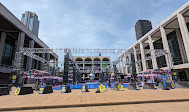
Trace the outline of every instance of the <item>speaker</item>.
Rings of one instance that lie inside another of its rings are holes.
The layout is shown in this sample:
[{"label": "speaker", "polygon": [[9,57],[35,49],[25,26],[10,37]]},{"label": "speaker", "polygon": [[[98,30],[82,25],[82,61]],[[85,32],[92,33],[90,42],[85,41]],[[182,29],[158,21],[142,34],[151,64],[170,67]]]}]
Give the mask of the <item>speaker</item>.
[{"label": "speaker", "polygon": [[63,79],[63,83],[66,84],[68,83],[68,79],[69,67],[69,55],[68,52],[65,56],[64,54],[64,70]]},{"label": "speaker", "polygon": [[76,70],[74,65],[73,68],[73,82],[76,82]]},{"label": "speaker", "polygon": [[113,65],[114,73],[114,81],[117,81],[117,70],[116,65]]}]

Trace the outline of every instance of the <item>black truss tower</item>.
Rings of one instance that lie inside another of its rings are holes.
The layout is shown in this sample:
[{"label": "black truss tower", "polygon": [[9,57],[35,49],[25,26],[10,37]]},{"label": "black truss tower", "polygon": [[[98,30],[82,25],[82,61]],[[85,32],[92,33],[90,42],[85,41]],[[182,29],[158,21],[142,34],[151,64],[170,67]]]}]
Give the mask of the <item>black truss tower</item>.
[{"label": "black truss tower", "polygon": [[64,55],[64,69],[63,80],[63,84],[67,85],[68,81],[69,65],[69,54],[68,53]]}]

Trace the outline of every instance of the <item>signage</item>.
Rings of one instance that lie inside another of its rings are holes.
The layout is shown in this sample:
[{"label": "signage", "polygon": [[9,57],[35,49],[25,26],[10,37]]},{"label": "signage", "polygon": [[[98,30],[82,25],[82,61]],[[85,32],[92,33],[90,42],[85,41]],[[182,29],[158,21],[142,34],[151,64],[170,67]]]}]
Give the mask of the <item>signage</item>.
[{"label": "signage", "polygon": [[123,91],[123,85],[121,84],[118,85],[118,90],[121,91]]},{"label": "signage", "polygon": [[12,80],[16,80],[16,75],[13,75],[12,78]]},{"label": "signage", "polygon": [[88,90],[88,86],[86,85],[82,85],[81,90],[83,92],[90,92]]},{"label": "signage", "polygon": [[100,84],[99,88],[101,93],[105,91],[105,86],[106,85]]},{"label": "signage", "polygon": [[162,75],[163,87],[167,87],[165,76],[166,75]]},{"label": "signage", "polygon": [[15,95],[19,95],[21,87],[17,87],[15,91]]},{"label": "signage", "polygon": [[61,93],[66,93],[67,86],[61,86]]},{"label": "signage", "polygon": [[39,90],[39,94],[43,94],[44,92],[44,86],[40,86]]},{"label": "signage", "polygon": [[136,84],[136,90],[140,90],[140,88],[137,82],[136,82],[135,86]]},{"label": "signage", "polygon": [[156,89],[157,89],[156,83],[153,84],[155,90]]},{"label": "signage", "polygon": [[174,89],[175,89],[175,87],[173,83],[171,81],[171,88]]}]

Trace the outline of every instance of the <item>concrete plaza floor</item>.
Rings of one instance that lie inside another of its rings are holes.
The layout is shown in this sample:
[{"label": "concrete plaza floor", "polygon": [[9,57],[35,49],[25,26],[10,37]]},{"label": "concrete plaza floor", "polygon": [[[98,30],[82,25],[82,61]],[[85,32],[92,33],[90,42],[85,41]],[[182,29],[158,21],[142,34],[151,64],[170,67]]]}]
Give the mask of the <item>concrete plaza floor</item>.
[{"label": "concrete plaza floor", "polygon": [[[69,108],[65,108],[47,109],[28,110],[24,110],[14,111],[15,112],[188,112],[189,110],[189,102],[181,102],[177,103],[173,102],[171,103],[161,103],[143,104],[125,105],[108,106],[90,107],[85,107]],[[10,112],[12,111],[8,111],[6,112]]]},{"label": "concrete plaza floor", "polygon": [[[106,112],[139,112],[137,111],[144,112],[152,112],[150,111],[157,112],[188,112],[189,110],[189,89],[180,89],[180,88],[169,90],[160,90],[162,89],[154,90],[143,90],[143,89],[138,91],[134,90],[128,90],[124,87],[124,91],[115,91],[110,89],[103,93],[95,93],[96,90],[90,90],[90,92],[84,93],[81,92],[81,90],[72,90],[72,93],[60,93],[60,90],[57,90],[50,94],[38,94],[38,92],[34,92],[34,94],[23,95],[17,96],[14,95],[14,90],[13,92],[12,90],[10,95],[0,96],[0,110],[3,108],[23,108],[34,107],[32,108],[39,107],[44,107],[48,109],[39,109],[21,110],[17,110],[17,112],[33,112],[31,111],[40,112],[46,111],[49,112],[55,112],[59,111],[64,112],[87,112],[91,111]],[[188,101],[174,102],[167,102],[167,101],[171,100],[186,100]],[[150,101],[158,101],[160,102],[153,103],[149,103],[149,100]],[[54,106],[59,106],[56,108],[47,108],[49,107],[53,107]],[[84,105],[89,105],[91,104],[94,106],[89,106],[85,107]],[[76,107],[68,107],[72,105],[77,105]],[[143,103],[136,104],[138,103],[136,102],[143,102]],[[111,104],[109,105],[102,105],[104,104]],[[82,105],[81,107],[78,107],[78,105]],[[65,106],[69,106],[67,107],[65,109]],[[102,106],[97,106],[97,105],[101,105]],[[166,101],[166,102],[162,102],[162,101]],[[118,104],[120,103],[124,103],[122,104]],[[94,105],[92,104],[96,104],[96,106]]]}]

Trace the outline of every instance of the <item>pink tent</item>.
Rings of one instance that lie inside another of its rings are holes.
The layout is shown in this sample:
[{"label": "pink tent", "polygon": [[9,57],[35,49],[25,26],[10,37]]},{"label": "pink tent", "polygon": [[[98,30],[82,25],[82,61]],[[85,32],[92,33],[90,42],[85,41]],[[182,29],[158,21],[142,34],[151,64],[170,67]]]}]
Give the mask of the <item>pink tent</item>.
[{"label": "pink tent", "polygon": [[129,75],[127,76],[125,76],[124,79],[128,79],[127,78],[132,76]]},{"label": "pink tent", "polygon": [[141,77],[145,75],[139,74],[138,73],[137,77]]},{"label": "pink tent", "polygon": [[113,80],[115,78],[112,77],[109,79]]}]

